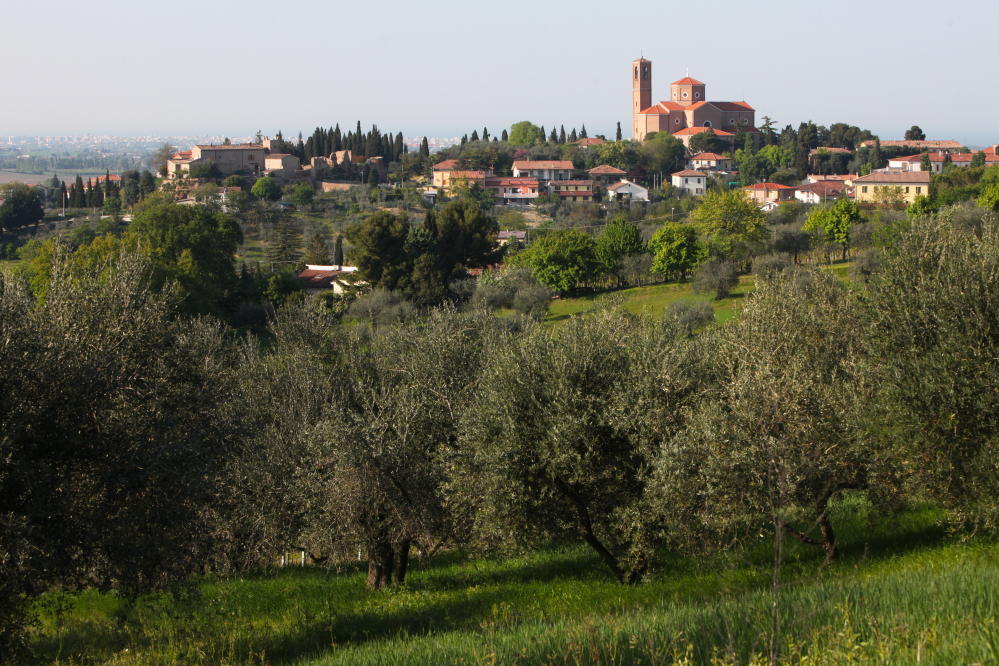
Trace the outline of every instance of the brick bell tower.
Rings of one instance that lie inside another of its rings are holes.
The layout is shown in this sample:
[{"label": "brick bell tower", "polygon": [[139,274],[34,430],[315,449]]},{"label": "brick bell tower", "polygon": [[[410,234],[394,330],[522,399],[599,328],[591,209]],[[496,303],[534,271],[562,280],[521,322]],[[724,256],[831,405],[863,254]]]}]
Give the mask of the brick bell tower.
[{"label": "brick bell tower", "polygon": [[633,102],[633,111],[632,135],[633,139],[645,133],[639,131],[639,112],[652,106],[651,69],[651,61],[641,58],[632,62]]}]

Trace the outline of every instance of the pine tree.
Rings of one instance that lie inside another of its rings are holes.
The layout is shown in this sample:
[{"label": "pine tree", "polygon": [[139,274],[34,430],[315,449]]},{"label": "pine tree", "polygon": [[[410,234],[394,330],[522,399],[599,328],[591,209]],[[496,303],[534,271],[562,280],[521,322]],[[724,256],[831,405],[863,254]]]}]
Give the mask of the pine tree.
[{"label": "pine tree", "polygon": [[330,252],[326,241],[321,232],[317,230],[309,237],[304,256],[306,264],[319,265],[329,265],[330,261]]},{"label": "pine tree", "polygon": [[339,266],[343,266],[344,261],[342,241],[343,239],[342,235],[338,235],[335,243],[333,257],[333,265]]},{"label": "pine tree", "polygon": [[467,144],[468,140],[468,139],[467,135],[463,135],[460,144],[461,145],[463,146]]},{"label": "pine tree", "polygon": [[568,138],[568,143],[575,143],[577,140],[577,134],[575,128],[573,128]]},{"label": "pine tree", "polygon": [[477,131],[478,130],[473,130],[473,131],[470,138],[471,141],[479,141],[479,137]]},{"label": "pine tree", "polygon": [[621,126],[620,122],[617,122],[616,137],[616,141],[619,141],[618,142],[622,140],[622,133]]},{"label": "pine tree", "polygon": [[422,141],[420,149],[420,154],[425,158],[429,157],[430,153],[428,141],[428,138],[425,136]]},{"label": "pine tree", "polygon": [[508,133],[506,129],[505,128],[502,132],[501,137],[501,141],[506,142],[508,141]]},{"label": "pine tree", "polygon": [[[289,216],[283,215],[274,226],[267,241],[266,252],[267,261],[275,263],[288,263],[296,261],[300,257],[301,235]],[[280,270],[279,265],[274,268]]]},{"label": "pine tree", "polygon": [[[928,172],[932,170],[931,160],[928,152],[923,152],[921,157],[920,164],[920,170],[923,171]],[[976,166],[975,165],[973,160],[972,166]]]},{"label": "pine tree", "polygon": [[583,139],[588,138],[587,136],[587,132],[585,126],[583,123],[581,131],[579,135],[579,139]]},{"label": "pine tree", "polygon": [[377,187],[380,181],[378,168],[371,168],[369,173],[367,182],[371,187]]},{"label": "pine tree", "polygon": [[884,167],[881,150],[881,146],[879,137],[875,137],[875,143],[870,155],[870,162],[873,169],[879,169]]},{"label": "pine tree", "polygon": [[560,131],[558,138],[558,143],[561,144],[565,144],[566,142],[566,134],[564,129],[564,125],[562,125]]},{"label": "pine tree", "polygon": [[553,128],[549,137],[548,138],[549,143],[557,144],[558,142],[558,135],[556,130],[553,126]]}]

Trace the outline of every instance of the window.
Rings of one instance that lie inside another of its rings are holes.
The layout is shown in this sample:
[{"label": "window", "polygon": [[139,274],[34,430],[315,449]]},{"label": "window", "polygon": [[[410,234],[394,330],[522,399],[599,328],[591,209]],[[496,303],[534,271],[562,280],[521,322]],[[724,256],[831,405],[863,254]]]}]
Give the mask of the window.
[{"label": "window", "polygon": [[649,67],[645,66],[643,68],[643,78],[647,80],[648,78],[648,68]]},{"label": "window", "polygon": [[680,123],[680,119],[679,118],[675,118],[674,121],[675,124],[679,124]]},{"label": "window", "polygon": [[638,68],[636,65],[634,69],[634,74],[635,80],[638,80]]},{"label": "window", "polygon": [[685,100],[688,96],[688,94],[687,92],[683,92],[682,95],[682,96]]},{"label": "window", "polygon": [[689,183],[689,179],[685,177],[684,179],[684,183],[687,184]]},{"label": "window", "polygon": [[697,92],[695,93],[694,94],[695,98],[699,98],[701,93]]},{"label": "window", "polygon": [[905,192],[907,195],[910,191],[910,188],[911,187],[907,186],[905,188]]},{"label": "window", "polygon": [[917,186],[916,189],[916,193],[917,195],[921,193],[921,187]]},{"label": "window", "polygon": [[862,193],[866,193],[868,192],[868,188],[867,186],[863,186],[862,189]]},{"label": "window", "polygon": [[674,100],[677,96],[676,92],[673,92],[672,98],[673,96]]},{"label": "window", "polygon": [[735,126],[736,122],[735,118],[730,118],[730,124]]}]

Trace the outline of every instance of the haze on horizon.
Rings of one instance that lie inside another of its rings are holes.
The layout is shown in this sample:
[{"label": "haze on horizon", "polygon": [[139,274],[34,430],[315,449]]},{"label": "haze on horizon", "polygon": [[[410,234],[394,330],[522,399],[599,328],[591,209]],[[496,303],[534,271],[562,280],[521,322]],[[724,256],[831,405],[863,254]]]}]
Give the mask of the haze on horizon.
[{"label": "haze on horizon", "polygon": [[425,5],[389,0],[377,6],[304,0],[280,6],[255,0],[204,3],[182,0],[161,4],[100,0],[86,3],[51,0],[43,9],[23,2],[6,7],[4,104],[0,108],[0,134],[230,135],[311,133],[315,127],[339,123],[345,133],[360,123],[405,135],[456,136],[487,127],[493,135],[525,118],[543,126],[587,127],[588,133],[612,136],[619,121],[627,139],[630,125],[630,62],[641,54],[653,61],[653,100],[667,99],[669,83],[688,74],[706,83],[708,100],[746,101],[781,128],[809,120],[826,125],[845,121],[892,140],[916,123],[932,139],[955,139],[974,146],[999,142],[994,110],[999,104],[995,73],[999,45],[992,33],[999,17],[999,3],[977,0],[957,5],[920,0],[871,2],[859,9],[779,0],[758,4],[721,0],[694,12],[678,1],[621,5],[557,0],[543,5],[518,0],[480,6],[448,1]]}]

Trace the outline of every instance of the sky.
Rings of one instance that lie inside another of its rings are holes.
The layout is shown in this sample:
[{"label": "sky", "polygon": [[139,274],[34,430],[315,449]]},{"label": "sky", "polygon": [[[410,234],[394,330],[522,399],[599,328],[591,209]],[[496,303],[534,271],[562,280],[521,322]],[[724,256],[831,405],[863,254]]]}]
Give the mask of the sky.
[{"label": "sky", "polygon": [[630,62],[642,55],[653,62],[653,101],[668,99],[669,84],[687,74],[705,83],[708,101],[745,101],[782,127],[810,120],[823,125],[844,122],[871,130],[883,139],[899,138],[915,123],[932,139],[956,139],[972,146],[999,143],[999,39],[999,2],[988,0],[957,2],[874,0],[852,3],[714,1],[709,3],[552,1],[452,2],[382,0],[378,2],[218,0],[147,2],[104,0],[48,0],[42,4],[5,2],[0,51],[5,66],[0,85],[0,134],[230,135],[311,133],[316,126],[354,128],[357,122],[407,136],[457,136],[487,127],[495,136],[516,121],[580,128],[612,137],[619,121],[627,139],[631,109]]}]

